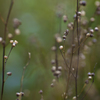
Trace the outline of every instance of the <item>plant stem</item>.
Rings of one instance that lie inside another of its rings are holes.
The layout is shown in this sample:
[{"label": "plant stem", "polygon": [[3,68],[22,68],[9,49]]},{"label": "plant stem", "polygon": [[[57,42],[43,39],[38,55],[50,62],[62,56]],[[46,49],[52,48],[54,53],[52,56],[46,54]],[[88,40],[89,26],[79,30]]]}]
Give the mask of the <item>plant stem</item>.
[{"label": "plant stem", "polygon": [[4,33],[4,39],[3,43],[4,41],[3,46],[3,56],[2,60],[3,58],[2,65],[2,83],[1,96],[1,100],[3,99],[4,85],[5,80],[4,82],[5,75],[4,77],[5,71],[5,59],[4,58],[5,54],[5,50],[6,44],[5,46],[6,42],[6,36],[8,23],[10,15],[14,1],[15,0],[11,0],[11,2],[10,6],[6,20],[5,24]]},{"label": "plant stem", "polygon": [[[76,96],[76,100],[78,100],[77,95],[77,79],[78,73],[79,61],[79,52],[80,48],[78,48],[77,61],[76,76],[75,79],[75,90]],[[78,27],[79,29],[78,24],[78,14],[79,8],[78,10],[79,6],[78,8],[78,2],[79,4],[78,0],[77,1],[77,10],[76,14],[77,26],[77,35],[78,47],[80,45],[79,40],[79,36]]]},{"label": "plant stem", "polygon": [[[74,47],[72,46],[72,52],[71,57],[69,70],[68,75],[67,81],[66,94],[68,93],[69,82],[70,80],[71,69],[72,65],[73,53]],[[74,19],[74,23],[72,35],[72,45],[74,44],[74,35],[75,25],[75,21]]]}]

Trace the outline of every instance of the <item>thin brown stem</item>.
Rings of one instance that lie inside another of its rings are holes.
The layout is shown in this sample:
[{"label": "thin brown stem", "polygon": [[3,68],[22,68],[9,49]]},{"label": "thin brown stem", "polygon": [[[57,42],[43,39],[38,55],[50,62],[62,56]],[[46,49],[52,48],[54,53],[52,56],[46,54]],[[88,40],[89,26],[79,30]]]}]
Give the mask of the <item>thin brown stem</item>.
[{"label": "thin brown stem", "polygon": [[[72,46],[72,52],[71,57],[69,70],[68,75],[67,82],[66,91],[66,95],[68,92],[68,90],[70,78],[71,69],[72,65],[73,53],[74,47]],[[72,35],[72,45],[74,44],[74,35],[75,25],[75,21],[74,19],[74,23]]]},{"label": "thin brown stem", "polygon": [[85,37],[85,38],[75,50],[73,53],[75,53],[80,47],[86,40],[88,37]]},{"label": "thin brown stem", "polygon": [[[60,50],[62,57],[64,61],[67,68],[69,69],[69,67],[65,58],[61,50]],[[70,71],[74,78],[75,78],[75,77],[72,71]],[[65,69],[66,69],[66,68],[65,67]]]},{"label": "thin brown stem", "polygon": [[10,8],[9,9],[6,20],[5,24],[4,33],[4,38],[3,51],[3,56],[2,60],[3,58],[2,65],[2,83],[1,96],[1,100],[3,99],[4,85],[4,79],[5,75],[4,77],[5,71],[5,59],[4,58],[5,54],[5,50],[6,44],[5,46],[6,42],[6,36],[8,23],[10,15],[14,1],[15,0],[11,0]]},{"label": "thin brown stem", "polygon": [[[78,73],[79,61],[79,52],[80,48],[78,48],[77,61],[76,76],[75,79],[75,90],[76,96],[76,100],[78,100],[77,95],[77,79]],[[78,6],[79,8],[78,4],[79,4],[78,0],[77,1],[77,10],[76,14],[77,26],[77,35],[78,47],[80,45],[79,40],[79,35],[78,28],[79,30],[78,21],[78,10],[79,12]]]},{"label": "thin brown stem", "polygon": [[[23,71],[21,80],[20,89],[20,93],[22,92],[23,86],[23,82],[25,70],[29,64],[31,56],[30,52],[29,54],[29,58],[27,64],[23,67]],[[21,100],[22,94],[20,94],[20,95],[18,99],[19,100]]]}]

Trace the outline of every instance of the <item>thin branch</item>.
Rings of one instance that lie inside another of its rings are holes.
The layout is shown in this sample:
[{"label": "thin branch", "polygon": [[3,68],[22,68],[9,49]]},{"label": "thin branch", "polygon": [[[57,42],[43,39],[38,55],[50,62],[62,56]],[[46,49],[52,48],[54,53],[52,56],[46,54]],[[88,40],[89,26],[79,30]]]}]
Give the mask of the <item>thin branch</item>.
[{"label": "thin branch", "polygon": [[4,60],[5,52],[5,48],[6,44],[5,46],[6,42],[6,39],[7,27],[10,15],[14,1],[15,0],[11,0],[11,2],[10,6],[6,20],[4,31],[4,38],[3,51],[3,56],[2,60],[3,58],[2,65],[2,83],[1,96],[1,100],[3,99],[4,85],[4,79],[5,75],[4,77],[5,64],[5,58]]},{"label": "thin branch", "polygon": [[[81,49],[78,48],[78,51],[77,58],[78,56],[77,61],[77,66],[76,71],[75,84],[75,90],[76,96],[76,100],[78,100],[77,95],[77,79],[78,73],[79,61],[79,50]],[[77,1],[77,10],[76,14],[77,26],[77,36],[78,46],[80,45],[79,40],[79,35],[78,28],[79,30],[78,19],[78,14],[79,8],[78,4],[79,4],[78,0]]]},{"label": "thin branch", "polygon": [[[62,57],[64,61],[67,68],[69,69],[69,67],[65,58],[61,50],[60,50]],[[70,71],[74,78],[75,78],[75,77],[72,71]],[[65,69],[66,69],[66,68],[65,67]]]},{"label": "thin branch", "polygon": [[[26,64],[23,68],[23,71],[21,81],[20,89],[20,93],[22,92],[23,86],[23,82],[25,70],[29,64],[31,56],[31,53],[27,53],[29,54],[29,58],[27,63]],[[20,94],[20,96],[19,95],[18,100],[21,100],[22,94]]]}]

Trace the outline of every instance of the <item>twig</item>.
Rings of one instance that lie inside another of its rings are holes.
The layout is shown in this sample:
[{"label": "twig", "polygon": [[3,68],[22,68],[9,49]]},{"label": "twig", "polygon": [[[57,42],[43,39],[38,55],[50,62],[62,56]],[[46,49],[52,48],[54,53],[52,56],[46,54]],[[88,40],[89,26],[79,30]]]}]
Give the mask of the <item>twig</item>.
[{"label": "twig", "polygon": [[[65,58],[61,50],[60,50],[62,57],[64,61],[67,68],[69,69],[69,67]],[[72,71],[70,71],[74,78],[75,78],[75,77]],[[65,67],[65,69],[66,69],[66,68]]]},{"label": "twig", "polygon": [[[68,75],[67,82],[66,93],[67,95],[68,89],[70,78],[70,73],[72,65],[73,53],[74,47],[72,46],[72,52],[71,57],[69,70]],[[75,21],[74,19],[74,23],[72,35],[72,45],[74,44],[74,35],[75,25]]]},{"label": "twig", "polygon": [[1,100],[3,99],[4,85],[4,77],[5,63],[4,57],[5,55],[5,48],[6,44],[5,46],[6,42],[6,39],[7,27],[10,15],[14,1],[15,0],[11,0],[11,2],[10,6],[6,20],[5,24],[4,33],[4,38],[3,51],[3,56],[2,60],[3,58],[2,65],[2,83],[1,96]]},{"label": "twig", "polygon": [[[76,100],[78,100],[77,95],[77,79],[78,73],[79,61],[79,48],[78,48],[78,52],[77,57],[78,55],[77,62],[76,74],[75,81],[75,88],[76,96]],[[79,9],[78,2],[79,4],[78,0],[77,1],[77,10],[76,14],[77,26],[77,36],[78,46],[80,45],[79,40],[79,36],[78,27],[79,29],[78,22],[78,11],[79,11],[78,7]]]},{"label": "twig", "polygon": [[21,94],[23,86],[23,82],[25,70],[29,64],[31,56],[31,53],[27,53],[29,54],[29,59],[27,63],[23,68],[23,71],[21,80],[20,91],[20,97],[19,95],[18,100],[21,100],[22,94]]}]

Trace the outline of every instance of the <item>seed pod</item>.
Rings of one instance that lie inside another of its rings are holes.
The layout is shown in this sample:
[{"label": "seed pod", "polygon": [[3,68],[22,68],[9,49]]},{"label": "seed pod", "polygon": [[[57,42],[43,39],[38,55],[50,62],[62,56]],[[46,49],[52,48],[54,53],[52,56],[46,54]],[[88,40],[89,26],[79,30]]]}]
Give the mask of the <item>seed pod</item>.
[{"label": "seed pod", "polygon": [[81,11],[81,16],[85,16],[85,14],[86,14],[84,10]]},{"label": "seed pod", "polygon": [[93,76],[95,76],[95,74],[93,73],[90,74]]},{"label": "seed pod", "polygon": [[56,66],[53,66],[52,68],[52,72],[55,72],[56,70]]},{"label": "seed pod", "polygon": [[93,37],[95,35],[91,34],[90,33],[90,37]]},{"label": "seed pod", "polygon": [[16,43],[14,41],[12,45],[14,48],[16,45]]},{"label": "seed pod", "polygon": [[16,96],[19,97],[20,95],[19,91],[18,93],[17,91]]},{"label": "seed pod", "polygon": [[65,14],[63,17],[63,21],[66,22],[67,22],[67,16]]},{"label": "seed pod", "polygon": [[19,29],[15,29],[15,33],[16,35],[20,35],[20,30]]},{"label": "seed pod", "polygon": [[15,29],[19,27],[20,24],[21,26],[21,21],[16,18],[14,18],[13,21],[13,26]]},{"label": "seed pod", "polygon": [[20,92],[21,96],[24,96],[24,92]]},{"label": "seed pod", "polygon": [[91,74],[92,73],[88,72],[88,76],[91,76]]},{"label": "seed pod", "polygon": [[98,31],[99,30],[98,27],[95,27],[95,31]]},{"label": "seed pod", "polygon": [[56,49],[56,46],[54,46],[50,49],[53,51],[57,50]]},{"label": "seed pod", "polygon": [[12,40],[10,40],[11,45],[14,41]]},{"label": "seed pod", "polygon": [[61,74],[61,73],[58,69],[56,72],[55,70],[54,76],[57,76]]},{"label": "seed pod", "polygon": [[86,1],[80,1],[80,5],[85,6],[86,6]]},{"label": "seed pod", "polygon": [[18,41],[17,40],[13,41],[17,44],[18,44]]},{"label": "seed pod", "polygon": [[86,35],[87,37],[91,37],[89,36],[92,34],[88,33]]},{"label": "seed pod", "polygon": [[90,76],[87,78],[90,80],[93,78]]},{"label": "seed pod", "polygon": [[62,44],[59,48],[61,51],[63,48]]},{"label": "seed pod", "polygon": [[62,67],[60,65],[58,68],[59,71],[62,71]]},{"label": "seed pod", "polygon": [[7,72],[7,75],[10,76],[13,74],[11,72]]},{"label": "seed pod", "polygon": [[51,64],[55,64],[55,60],[51,60]]},{"label": "seed pod", "polygon": [[92,29],[90,29],[90,33],[94,33],[94,30]]},{"label": "seed pod", "polygon": [[5,54],[4,58],[7,59],[8,58]]},{"label": "seed pod", "polygon": [[66,33],[67,36],[69,32],[69,31],[67,28]]},{"label": "seed pod", "polygon": [[8,35],[9,40],[10,39],[14,36],[10,33]]},{"label": "seed pod", "polygon": [[76,100],[76,96],[75,97],[74,95],[73,100]]},{"label": "seed pod", "polygon": [[81,16],[81,12],[76,13],[79,15],[77,16]]},{"label": "seed pod", "polygon": [[63,35],[63,39],[65,40],[66,39],[66,35]]},{"label": "seed pod", "polygon": [[41,94],[43,94],[43,91],[41,90],[38,92]]},{"label": "seed pod", "polygon": [[51,83],[51,87],[54,87],[54,83]]},{"label": "seed pod", "polygon": [[93,22],[95,21],[95,18],[92,17],[91,19],[90,17],[90,21]]},{"label": "seed pod", "polygon": [[87,84],[89,84],[89,81],[87,80],[84,82]]},{"label": "seed pod", "polygon": [[1,43],[3,39],[1,38],[3,37],[0,37],[0,41]]}]

